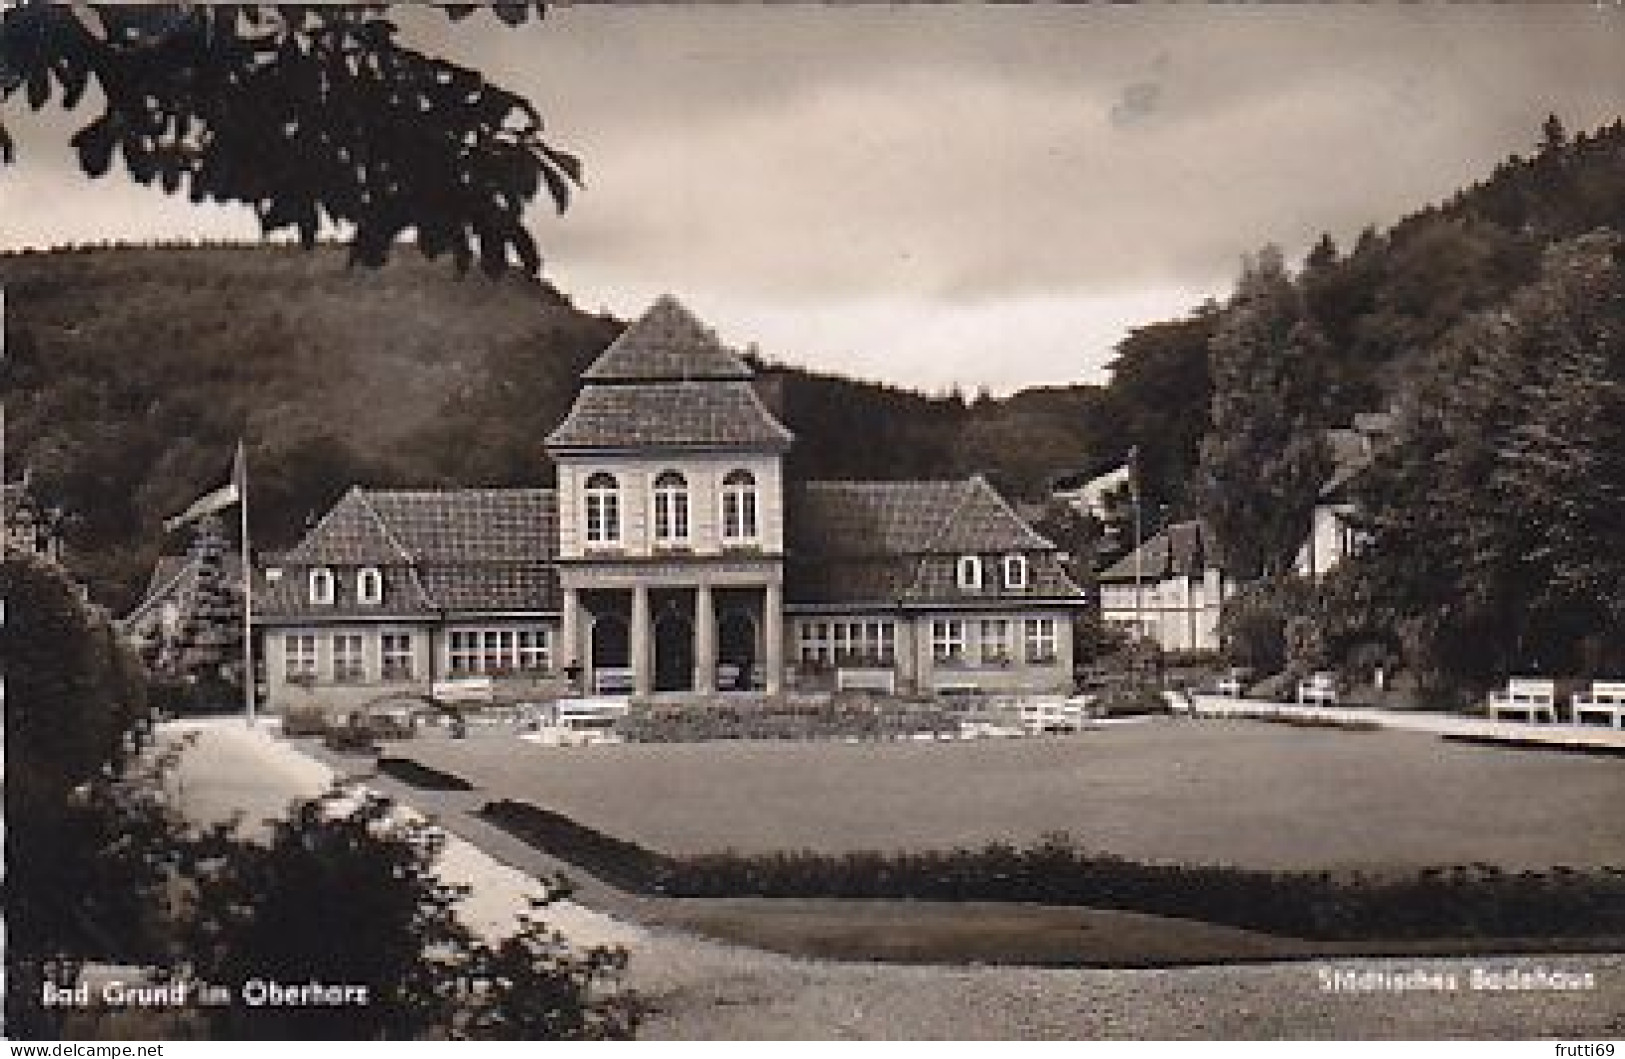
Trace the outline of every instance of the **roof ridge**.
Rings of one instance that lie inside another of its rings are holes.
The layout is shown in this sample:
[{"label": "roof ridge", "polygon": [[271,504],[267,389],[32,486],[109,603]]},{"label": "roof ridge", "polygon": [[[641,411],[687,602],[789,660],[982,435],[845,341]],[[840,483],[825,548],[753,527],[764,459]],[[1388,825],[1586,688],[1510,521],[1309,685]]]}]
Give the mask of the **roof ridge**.
[{"label": "roof ridge", "polygon": [[417,561],[417,556],[405,546],[393,529],[367,496],[367,491],[359,487],[355,487],[358,499],[364,506],[388,541],[400,554],[402,559],[409,565]]},{"label": "roof ridge", "polygon": [[338,500],[332,504],[317,522],[304,532],[299,542],[284,554],[292,556],[302,551],[312,538],[318,535],[324,528],[342,509],[345,503],[352,495],[360,492],[360,486],[352,484]]},{"label": "roof ridge", "polygon": [[[935,555],[937,543],[943,539],[969,500],[969,493],[963,493],[958,501],[940,523],[935,533],[926,539],[915,563],[915,577],[905,592],[912,593],[919,588],[925,575],[927,561]],[[960,485],[970,485],[969,480],[953,483]]]},{"label": "roof ridge", "polygon": [[979,485],[986,493],[990,495],[1000,508],[1024,530],[1048,548],[1053,549],[1058,548],[1055,543],[1032,527],[1010,504],[1007,499],[980,474],[975,474],[970,478],[974,486]]}]

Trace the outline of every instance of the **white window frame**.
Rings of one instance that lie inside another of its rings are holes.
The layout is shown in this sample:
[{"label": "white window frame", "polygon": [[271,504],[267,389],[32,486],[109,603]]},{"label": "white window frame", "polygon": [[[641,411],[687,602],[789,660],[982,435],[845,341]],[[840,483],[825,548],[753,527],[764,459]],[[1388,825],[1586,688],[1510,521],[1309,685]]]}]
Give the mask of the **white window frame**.
[{"label": "white window frame", "polygon": [[479,666],[481,655],[481,631],[473,629],[453,629],[448,632],[448,672],[455,677],[476,675],[481,672]]},{"label": "white window frame", "polygon": [[449,630],[447,636],[447,669],[452,677],[462,677],[547,671],[551,664],[551,632],[544,626],[513,627],[487,627],[465,626]]},{"label": "white window frame", "polygon": [[365,638],[359,633],[334,633],[331,639],[333,682],[337,684],[357,684],[366,682]]},{"label": "white window frame", "polygon": [[518,629],[516,642],[517,646],[516,660],[518,670],[525,672],[541,672],[549,670],[551,666],[550,633],[544,628]]},{"label": "white window frame", "polygon": [[309,570],[308,581],[309,598],[312,605],[331,606],[335,601],[335,578],[333,572],[324,566]]},{"label": "white window frame", "polygon": [[760,539],[760,516],[757,479],[755,474],[746,468],[734,468],[724,476],[722,490],[722,538],[726,544],[750,544]]},{"label": "white window frame", "polygon": [[416,669],[416,638],[410,633],[397,633],[385,632],[380,635],[381,674],[384,680],[408,681],[415,679]]},{"label": "white window frame", "polygon": [[357,602],[362,605],[375,606],[381,604],[383,599],[383,576],[377,568],[368,567],[360,570],[357,576]]},{"label": "white window frame", "polygon": [[959,558],[956,565],[956,579],[959,589],[966,591],[979,591],[983,586],[983,576],[982,561],[979,555],[964,555]]},{"label": "white window frame", "polygon": [[1026,660],[1030,663],[1048,664],[1059,659],[1059,635],[1057,619],[1050,617],[1026,618],[1023,623],[1023,647]]},{"label": "white window frame", "polygon": [[799,637],[799,660],[805,665],[823,665],[832,662],[829,622],[820,620],[809,620],[800,622]]},{"label": "white window frame", "polygon": [[621,542],[620,483],[616,476],[606,471],[598,471],[590,475],[586,480],[583,490],[585,540],[590,545],[615,545]]},{"label": "white window frame", "polygon": [[291,682],[305,680],[315,680],[318,676],[318,660],[316,636],[312,634],[285,634],[283,640],[283,667],[285,680]]},{"label": "white window frame", "polygon": [[1023,590],[1028,587],[1029,579],[1029,564],[1026,556],[1019,554],[1011,554],[1003,557],[1003,579],[1006,589],[1015,590]]},{"label": "white window frame", "polygon": [[963,664],[967,659],[966,623],[961,619],[933,619],[931,623],[932,651],[933,662],[940,664]]},{"label": "white window frame", "polygon": [[653,488],[653,522],[655,543],[663,545],[682,545],[691,540],[691,527],[688,480],[681,472],[674,470],[665,470],[656,477]]},{"label": "white window frame", "polygon": [[1011,639],[1011,622],[1004,618],[983,618],[978,623],[979,643],[978,656],[983,665],[994,665],[1007,664],[1014,661]]}]

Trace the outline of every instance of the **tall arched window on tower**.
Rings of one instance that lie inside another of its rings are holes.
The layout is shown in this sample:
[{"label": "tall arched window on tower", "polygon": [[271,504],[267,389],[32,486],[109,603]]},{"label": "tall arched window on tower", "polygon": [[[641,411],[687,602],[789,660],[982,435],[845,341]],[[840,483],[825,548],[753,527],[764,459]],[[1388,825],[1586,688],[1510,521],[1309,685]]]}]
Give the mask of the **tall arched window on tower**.
[{"label": "tall arched window on tower", "polygon": [[723,539],[727,543],[748,543],[756,541],[759,535],[756,479],[748,470],[738,469],[728,472],[723,481],[722,504]]},{"label": "tall arched window on tower", "polygon": [[658,475],[654,484],[654,534],[656,543],[666,545],[686,543],[690,536],[688,484],[684,476],[677,471],[669,470]]},{"label": "tall arched window on tower", "polygon": [[619,486],[615,476],[604,472],[597,472],[586,480],[584,495],[586,540],[588,544],[617,544],[621,538],[620,521]]}]

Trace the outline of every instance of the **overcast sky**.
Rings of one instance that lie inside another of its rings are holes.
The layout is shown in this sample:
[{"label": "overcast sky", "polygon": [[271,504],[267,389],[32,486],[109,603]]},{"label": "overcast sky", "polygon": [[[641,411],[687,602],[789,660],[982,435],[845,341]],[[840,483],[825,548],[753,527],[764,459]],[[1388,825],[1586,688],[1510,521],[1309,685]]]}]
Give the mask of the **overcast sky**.
[{"label": "overcast sky", "polygon": [[[1095,381],[1125,330],[1226,295],[1242,254],[1273,240],[1296,257],[1323,230],[1343,240],[1439,198],[1535,144],[1544,115],[1556,111],[1572,129],[1592,128],[1625,113],[1625,9],[1612,1],[1568,6],[761,7],[556,8],[543,24],[511,30],[484,19],[452,24],[430,12],[402,14],[412,40],[474,64],[539,103],[559,145],[583,157],[588,187],[562,218],[535,211],[549,277],[584,307],[633,315],[662,291],[675,293],[738,345],[756,341],[771,358],[934,390]],[[78,175],[61,132],[11,112],[23,161],[0,175],[0,247],[184,235],[258,235],[247,211],[196,207],[117,178],[89,181]]]}]

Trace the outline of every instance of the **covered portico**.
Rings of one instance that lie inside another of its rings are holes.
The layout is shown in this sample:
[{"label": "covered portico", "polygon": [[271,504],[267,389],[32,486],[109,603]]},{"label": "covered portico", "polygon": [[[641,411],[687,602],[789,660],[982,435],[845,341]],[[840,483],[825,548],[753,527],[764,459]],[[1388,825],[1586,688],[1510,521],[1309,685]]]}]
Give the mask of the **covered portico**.
[{"label": "covered portico", "polygon": [[780,693],[783,687],[784,651],[782,572],[777,562],[606,563],[572,564],[561,569],[561,623],[560,664],[579,669],[584,691],[599,688],[599,675],[630,673],[630,693],[639,698],[661,693],[709,694],[732,690]]}]

